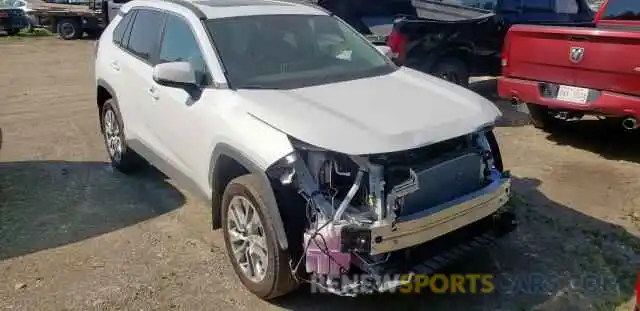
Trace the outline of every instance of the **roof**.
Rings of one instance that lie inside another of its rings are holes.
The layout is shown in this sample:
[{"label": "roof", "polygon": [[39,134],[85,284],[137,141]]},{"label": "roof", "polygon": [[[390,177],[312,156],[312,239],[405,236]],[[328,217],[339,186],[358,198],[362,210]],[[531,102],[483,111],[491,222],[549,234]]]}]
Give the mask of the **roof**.
[{"label": "roof", "polygon": [[211,19],[238,16],[261,15],[287,15],[291,14],[298,15],[328,15],[323,10],[306,4],[302,0],[298,3],[291,1],[263,0],[192,0],[194,1],[185,0],[193,4],[204,13],[207,17]]}]

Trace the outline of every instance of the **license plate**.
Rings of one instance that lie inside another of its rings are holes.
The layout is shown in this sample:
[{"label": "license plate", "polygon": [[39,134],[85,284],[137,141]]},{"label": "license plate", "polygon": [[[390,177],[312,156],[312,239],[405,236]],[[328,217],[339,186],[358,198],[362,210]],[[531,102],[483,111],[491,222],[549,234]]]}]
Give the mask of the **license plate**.
[{"label": "license plate", "polygon": [[586,104],[588,97],[589,93],[589,89],[569,86],[560,85],[556,99],[559,100],[582,105]]}]

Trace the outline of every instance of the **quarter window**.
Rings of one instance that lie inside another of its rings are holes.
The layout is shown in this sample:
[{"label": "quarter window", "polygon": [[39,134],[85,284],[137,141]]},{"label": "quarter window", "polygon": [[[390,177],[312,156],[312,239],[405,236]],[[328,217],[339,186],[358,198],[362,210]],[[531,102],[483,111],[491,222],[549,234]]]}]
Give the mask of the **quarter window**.
[{"label": "quarter window", "polygon": [[196,75],[196,80],[201,86],[208,85],[210,81],[207,67],[196,38],[191,28],[185,20],[173,15],[169,15],[166,22],[160,49],[159,62],[169,62],[182,61],[189,62],[194,70]]}]

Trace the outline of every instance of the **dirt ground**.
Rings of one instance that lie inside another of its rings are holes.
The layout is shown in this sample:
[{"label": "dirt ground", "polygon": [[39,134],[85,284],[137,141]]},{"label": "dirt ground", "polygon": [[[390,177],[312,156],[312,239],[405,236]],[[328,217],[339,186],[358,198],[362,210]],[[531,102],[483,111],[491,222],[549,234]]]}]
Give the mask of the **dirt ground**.
[{"label": "dirt ground", "polygon": [[[470,272],[491,272],[496,274],[497,292],[485,295],[383,295],[348,298],[308,293],[304,288],[292,296],[270,303],[260,301],[244,290],[230,268],[219,232],[211,232],[209,208],[152,170],[129,178],[113,171],[106,162],[106,154],[98,129],[91,61],[93,41],[66,42],[52,38],[0,39],[0,126],[4,132],[4,143],[0,152],[0,310],[332,310],[630,310],[636,273],[640,270],[640,135],[605,128],[593,120],[570,124],[550,135],[530,127],[523,116],[500,102],[505,114],[497,130],[507,166],[514,175],[515,196],[512,203],[518,209],[521,225],[517,231],[494,247],[469,258],[459,269]],[[486,95],[494,85],[489,81],[476,86]]]}]

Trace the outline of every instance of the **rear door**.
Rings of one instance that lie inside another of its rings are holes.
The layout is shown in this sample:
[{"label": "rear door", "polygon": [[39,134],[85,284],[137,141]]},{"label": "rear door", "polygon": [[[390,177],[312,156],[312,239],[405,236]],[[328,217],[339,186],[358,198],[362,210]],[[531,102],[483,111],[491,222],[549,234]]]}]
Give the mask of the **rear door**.
[{"label": "rear door", "polygon": [[150,120],[153,116],[148,114],[148,108],[154,104],[154,96],[152,87],[154,83],[152,77],[153,67],[157,62],[157,55],[160,35],[166,15],[159,11],[148,8],[136,8],[137,12],[129,31],[129,35],[124,44],[126,53],[122,53],[121,60],[118,65],[121,75],[126,78],[126,85],[122,89],[127,91],[118,93],[119,101],[122,101],[121,106],[127,106],[127,111],[123,118],[128,128],[148,147],[152,147],[154,151],[162,153],[162,147],[155,133],[149,129]]}]

